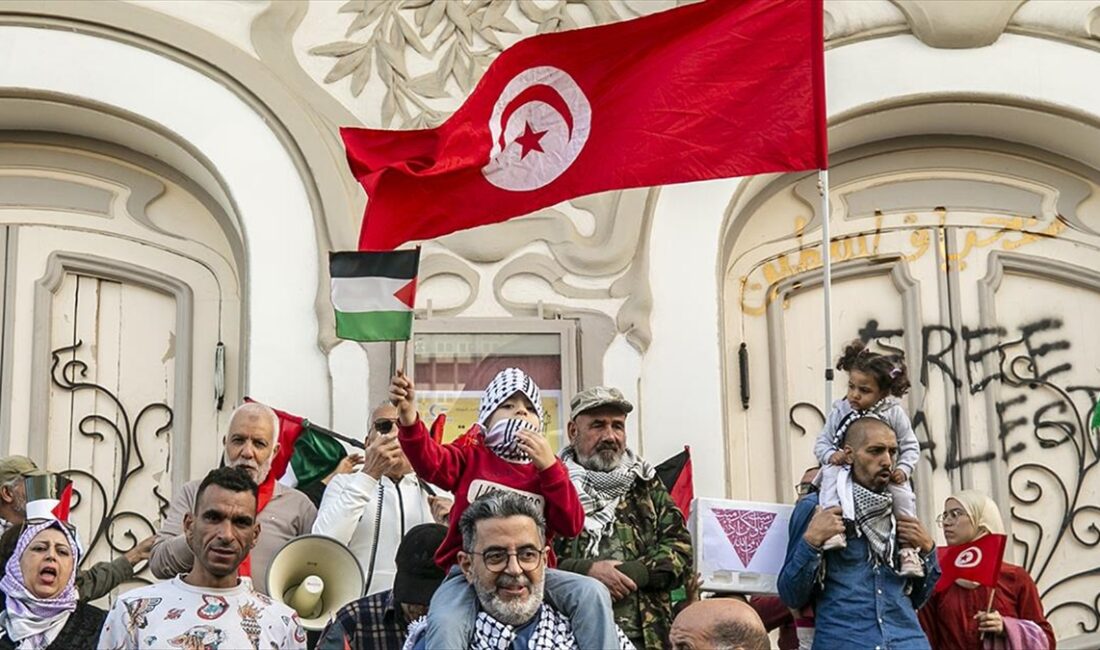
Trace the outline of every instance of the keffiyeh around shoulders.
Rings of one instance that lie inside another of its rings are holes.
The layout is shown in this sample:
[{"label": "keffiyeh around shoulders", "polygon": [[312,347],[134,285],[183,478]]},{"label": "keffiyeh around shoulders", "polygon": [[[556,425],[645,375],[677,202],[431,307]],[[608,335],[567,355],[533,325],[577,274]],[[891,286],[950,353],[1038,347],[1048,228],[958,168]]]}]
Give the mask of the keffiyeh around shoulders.
[{"label": "keffiyeh around shoulders", "polygon": [[577,491],[585,516],[584,526],[588,539],[585,549],[585,557],[593,558],[597,555],[601,541],[615,521],[615,513],[621,499],[632,487],[637,480],[651,480],[656,474],[652,466],[629,450],[625,449],[620,466],[609,472],[590,470],[580,465],[574,448],[571,446],[562,451],[561,458]]}]

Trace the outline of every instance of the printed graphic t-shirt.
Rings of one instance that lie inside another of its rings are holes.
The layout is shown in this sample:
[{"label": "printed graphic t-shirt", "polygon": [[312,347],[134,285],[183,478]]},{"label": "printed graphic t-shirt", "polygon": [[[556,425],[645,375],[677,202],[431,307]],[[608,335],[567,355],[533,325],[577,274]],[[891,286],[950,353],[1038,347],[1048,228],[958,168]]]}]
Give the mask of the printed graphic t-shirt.
[{"label": "printed graphic t-shirt", "polygon": [[107,617],[98,644],[98,648],[111,650],[164,649],[178,648],[189,650],[237,650],[251,649],[305,650],[306,636],[296,613],[289,607],[252,590],[250,580],[242,579],[236,587],[225,589],[200,588],[187,584],[178,576],[171,580],[132,590],[118,598]]}]

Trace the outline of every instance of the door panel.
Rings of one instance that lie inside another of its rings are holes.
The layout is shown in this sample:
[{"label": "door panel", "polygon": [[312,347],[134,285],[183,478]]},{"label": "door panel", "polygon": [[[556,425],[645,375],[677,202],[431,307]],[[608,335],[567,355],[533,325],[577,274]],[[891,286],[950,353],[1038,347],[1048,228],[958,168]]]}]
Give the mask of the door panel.
[{"label": "door panel", "polygon": [[[949,494],[970,486],[991,494],[999,504],[1013,540],[1005,558],[1029,569],[1059,635],[1068,636],[1098,620],[1095,596],[1100,584],[1093,569],[1100,561],[1100,431],[1089,426],[1100,391],[1100,342],[1095,334],[1100,314],[1100,236],[1069,227],[1053,213],[1040,219],[939,207],[856,219],[839,210],[834,216],[833,364],[848,340],[859,337],[879,352],[904,351],[913,388],[905,403],[923,449],[915,480],[921,518],[929,526]],[[820,255],[806,248],[799,231],[742,254],[728,276],[742,287],[741,306],[727,355],[736,361],[734,347],[743,341],[748,349],[749,407],[732,408],[730,420],[730,491],[735,498],[790,501],[794,480],[814,461],[811,448],[826,409],[822,372],[824,339]],[[847,377],[838,371],[830,398],[842,396]],[[730,401],[737,404],[739,395],[731,390]],[[736,374],[727,385],[740,387]]]}]

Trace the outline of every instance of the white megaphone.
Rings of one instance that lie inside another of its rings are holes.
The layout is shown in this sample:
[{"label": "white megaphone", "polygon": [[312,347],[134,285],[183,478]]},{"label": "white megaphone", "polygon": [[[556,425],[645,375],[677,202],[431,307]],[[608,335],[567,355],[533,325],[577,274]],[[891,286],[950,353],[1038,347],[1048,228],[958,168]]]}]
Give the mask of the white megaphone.
[{"label": "white megaphone", "polygon": [[298,613],[302,626],[308,630],[321,630],[340,607],[362,597],[365,586],[362,569],[357,559],[346,546],[329,537],[320,535],[305,535],[288,541],[275,555],[269,565],[266,577],[267,592],[272,598],[293,608]]}]

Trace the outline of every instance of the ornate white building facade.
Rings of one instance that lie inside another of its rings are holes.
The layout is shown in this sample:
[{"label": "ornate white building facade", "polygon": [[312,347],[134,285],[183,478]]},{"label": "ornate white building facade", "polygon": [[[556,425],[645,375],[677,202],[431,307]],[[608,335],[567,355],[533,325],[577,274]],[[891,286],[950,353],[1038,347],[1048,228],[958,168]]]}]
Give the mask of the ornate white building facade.
[{"label": "ornate white building facade", "polygon": [[[437,124],[456,108],[497,53],[524,35],[624,19],[674,6],[673,0],[460,0],[27,2],[0,0],[0,307],[0,452],[29,454],[52,469],[76,469],[83,502],[77,511],[98,559],[147,534],[174,487],[216,465],[228,412],[246,394],[352,436],[363,434],[371,403],[380,400],[401,348],[341,342],[334,337],[326,271],[327,251],[354,248],[365,197],[348,173],[336,129],[340,124],[412,129]],[[1089,425],[1100,387],[1100,344],[1091,325],[1100,319],[1100,3],[1096,0],[852,0],[825,3],[834,272],[834,348],[857,336],[906,353],[914,389],[906,402],[925,451],[917,476],[922,515],[929,523],[953,488],[987,489],[1010,517],[1013,560],[1031,570],[1061,639],[1098,632],[1100,581],[1100,433]],[[630,443],[653,462],[692,446],[697,494],[784,502],[805,465],[823,411],[820,224],[814,176],[792,174],[616,192],[580,199],[530,216],[424,243],[417,330],[437,337],[418,344],[416,355],[455,354],[475,334],[514,338],[517,353],[555,356],[560,401],[578,386],[613,383],[640,405],[630,420]],[[460,389],[457,374],[434,385]]]}]

